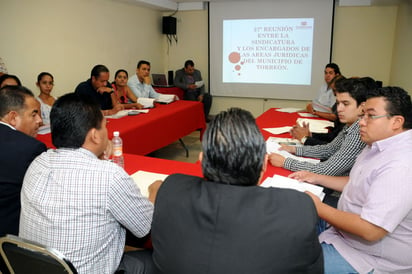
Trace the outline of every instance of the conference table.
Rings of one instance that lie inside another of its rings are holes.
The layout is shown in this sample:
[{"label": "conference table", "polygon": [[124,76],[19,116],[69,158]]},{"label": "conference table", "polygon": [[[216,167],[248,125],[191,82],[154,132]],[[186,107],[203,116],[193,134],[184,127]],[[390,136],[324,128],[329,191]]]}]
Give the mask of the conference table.
[{"label": "conference table", "polygon": [[[200,140],[206,127],[202,103],[193,101],[178,100],[169,104],[161,104],[155,103],[155,108],[149,109],[149,113],[143,113],[133,116],[127,116],[116,119],[107,119],[108,123],[107,126],[109,138],[111,139],[114,131],[119,131],[123,142],[123,151],[130,154],[145,155],[156,150],[168,145],[173,142],[193,132],[198,130]],[[51,133],[42,135],[38,135],[37,139],[45,143],[47,147],[54,147],[51,140]]]},{"label": "conference table", "polygon": [[[125,154],[125,169],[128,174],[132,174],[140,170],[165,174],[180,173],[198,176],[202,176],[201,166],[199,162],[195,163],[188,163],[171,160],[159,159],[150,157],[135,155]],[[285,133],[280,135],[274,135],[262,129],[265,128],[286,126],[291,126],[295,124],[296,119],[300,117],[297,113],[286,113],[277,111],[273,108],[268,110],[258,117],[256,120],[258,127],[260,128],[265,140],[271,136],[278,137],[289,138],[291,137],[289,133]],[[291,171],[279,167],[275,167],[268,163],[266,171],[262,177],[263,181],[266,177],[271,177],[276,174],[284,176],[290,175]]]}]

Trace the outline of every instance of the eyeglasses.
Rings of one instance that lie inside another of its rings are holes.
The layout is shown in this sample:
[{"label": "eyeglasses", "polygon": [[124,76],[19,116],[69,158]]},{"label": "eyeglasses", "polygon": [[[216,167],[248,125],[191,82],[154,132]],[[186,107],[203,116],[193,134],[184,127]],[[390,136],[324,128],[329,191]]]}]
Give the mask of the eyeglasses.
[{"label": "eyeglasses", "polygon": [[392,115],[391,114],[379,115],[372,115],[367,113],[363,113],[365,114],[358,115],[358,117],[361,121],[362,120],[366,118],[366,121],[369,121],[385,117],[392,117]]}]

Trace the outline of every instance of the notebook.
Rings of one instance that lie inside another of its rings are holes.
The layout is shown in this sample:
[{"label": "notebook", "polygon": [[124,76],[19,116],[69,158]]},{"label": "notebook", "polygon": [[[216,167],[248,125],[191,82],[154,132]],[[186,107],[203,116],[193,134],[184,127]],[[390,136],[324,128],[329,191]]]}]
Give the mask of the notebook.
[{"label": "notebook", "polygon": [[152,80],[153,86],[158,87],[173,87],[173,85],[168,85],[165,74],[152,74]]}]

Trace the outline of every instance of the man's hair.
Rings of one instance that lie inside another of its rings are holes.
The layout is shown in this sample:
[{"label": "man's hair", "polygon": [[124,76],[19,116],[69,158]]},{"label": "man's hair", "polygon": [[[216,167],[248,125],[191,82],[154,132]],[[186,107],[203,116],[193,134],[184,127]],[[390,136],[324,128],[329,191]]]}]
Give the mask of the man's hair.
[{"label": "man's hair", "polygon": [[137,68],[138,68],[142,67],[140,66],[144,64],[150,66],[150,62],[144,60],[140,60],[137,64]]},{"label": "man's hair", "polygon": [[266,146],[262,135],[253,117],[250,112],[237,108],[232,108],[218,114],[209,124],[204,134],[202,144],[203,153],[202,168],[205,178],[211,181],[220,182],[232,185],[239,185],[248,186],[257,184],[260,176],[266,152]]},{"label": "man's hair", "polygon": [[325,69],[328,68],[332,68],[334,70],[335,74],[341,74],[339,66],[335,63],[330,63],[326,65],[325,68]]},{"label": "man's hair", "polygon": [[184,67],[187,68],[189,66],[194,67],[194,62],[191,60],[187,60],[186,62],[185,60]]},{"label": "man's hair", "polygon": [[100,64],[95,66],[94,66],[91,72],[91,77],[93,77],[98,78],[102,72],[109,72],[109,69],[105,66]]},{"label": "man's hair", "polygon": [[30,96],[34,97],[33,93],[25,87],[21,86],[5,86],[0,89],[0,117],[4,117],[5,115],[11,111],[15,111],[20,113],[26,107],[25,103],[26,97]]},{"label": "man's hair", "polygon": [[387,87],[379,88],[373,91],[368,94],[368,98],[383,97],[386,102],[386,106],[385,109],[389,115],[398,115],[403,116],[405,121],[403,125],[403,129],[412,129],[412,104],[410,95],[403,89],[399,87],[393,87],[389,86]]},{"label": "man's hair", "polygon": [[64,147],[65,148],[79,148],[84,144],[87,133],[93,128],[100,129],[103,116],[99,106],[96,102],[86,97],[81,97],[74,93],[68,93],[57,99],[52,108],[50,113],[51,129],[51,133],[53,145],[58,148]]},{"label": "man's hair", "polygon": [[366,101],[368,93],[374,91],[377,87],[375,80],[370,77],[364,77],[360,78],[352,78],[340,80],[335,83],[336,91],[338,93],[343,93],[347,92],[357,102],[357,106]]},{"label": "man's hair", "polygon": [[19,79],[16,75],[6,74],[4,74],[0,76],[0,87],[2,83],[7,79],[14,79],[18,85],[19,86],[21,86],[22,85],[20,80]]}]

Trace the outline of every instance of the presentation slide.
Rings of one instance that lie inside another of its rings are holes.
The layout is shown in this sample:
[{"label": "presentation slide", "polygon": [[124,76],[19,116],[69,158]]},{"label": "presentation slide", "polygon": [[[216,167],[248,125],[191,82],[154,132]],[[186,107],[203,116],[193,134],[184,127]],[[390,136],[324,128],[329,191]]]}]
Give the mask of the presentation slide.
[{"label": "presentation slide", "polygon": [[282,0],[270,1],[266,0],[244,1],[209,1],[209,86],[211,94],[215,96],[238,97],[272,99],[312,100],[317,94],[320,88],[324,83],[324,66],[332,61],[332,41],[335,0]]},{"label": "presentation slide", "polygon": [[223,59],[222,78],[224,83],[247,83],[280,84],[307,85],[311,85],[312,52],[313,40],[314,18],[282,18],[280,19],[271,19],[223,20]]}]

